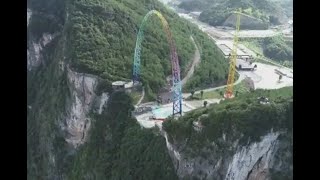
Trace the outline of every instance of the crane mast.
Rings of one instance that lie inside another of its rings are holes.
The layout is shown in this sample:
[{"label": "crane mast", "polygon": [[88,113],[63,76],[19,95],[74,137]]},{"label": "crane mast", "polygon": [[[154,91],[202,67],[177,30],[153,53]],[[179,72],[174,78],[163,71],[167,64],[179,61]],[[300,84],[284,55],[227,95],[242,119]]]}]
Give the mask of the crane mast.
[{"label": "crane mast", "polygon": [[234,79],[236,68],[237,53],[238,41],[238,37],[240,26],[240,11],[235,13],[237,14],[236,24],[236,28],[234,36],[233,48],[231,52],[230,60],[229,75],[228,73],[227,87],[224,96],[227,99],[233,98],[234,97],[233,92]]}]

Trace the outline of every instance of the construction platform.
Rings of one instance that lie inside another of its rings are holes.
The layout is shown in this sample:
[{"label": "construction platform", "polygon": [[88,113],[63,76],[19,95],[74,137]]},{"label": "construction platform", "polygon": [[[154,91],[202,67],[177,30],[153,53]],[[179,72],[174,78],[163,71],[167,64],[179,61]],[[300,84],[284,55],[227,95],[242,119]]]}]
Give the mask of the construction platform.
[{"label": "construction platform", "polygon": [[[172,111],[173,111],[172,107],[172,103],[161,105],[155,102],[151,102],[149,103],[141,104],[136,110],[132,112],[132,116],[136,118],[140,125],[146,128],[151,128],[155,126],[156,124],[161,125],[164,120],[169,117],[172,116]],[[182,115],[192,110],[196,109],[197,108],[185,102],[183,102],[182,105],[182,111],[183,109]]]},{"label": "construction platform", "polygon": [[237,59],[236,62],[236,66],[237,70],[244,71],[251,71],[255,69],[255,64],[250,62],[250,60],[246,60],[248,61],[241,59]]},{"label": "construction platform", "polygon": [[[225,58],[229,58],[230,55],[233,47],[233,42],[228,40],[217,40],[216,43],[218,47],[221,51],[225,57]],[[243,45],[242,44],[238,44],[237,51],[237,57],[240,59],[249,59],[255,56],[255,53],[253,52],[249,49]]]}]

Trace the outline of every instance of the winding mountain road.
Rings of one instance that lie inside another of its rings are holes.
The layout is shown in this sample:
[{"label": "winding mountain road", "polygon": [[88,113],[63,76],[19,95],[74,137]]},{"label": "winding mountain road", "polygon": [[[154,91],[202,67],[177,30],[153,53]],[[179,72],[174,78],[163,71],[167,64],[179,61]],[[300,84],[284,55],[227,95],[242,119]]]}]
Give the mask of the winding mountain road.
[{"label": "winding mountain road", "polygon": [[194,45],[196,50],[195,51],[191,67],[190,68],[186,75],[181,82],[182,86],[184,86],[188,80],[193,74],[196,66],[200,63],[201,59],[199,50],[192,36],[190,38],[192,41]]}]

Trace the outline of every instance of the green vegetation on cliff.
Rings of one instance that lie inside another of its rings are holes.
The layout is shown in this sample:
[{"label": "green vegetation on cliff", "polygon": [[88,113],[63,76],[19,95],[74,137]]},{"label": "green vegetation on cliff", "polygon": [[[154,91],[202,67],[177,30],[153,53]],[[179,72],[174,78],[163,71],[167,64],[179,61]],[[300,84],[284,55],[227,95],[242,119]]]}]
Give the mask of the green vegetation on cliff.
[{"label": "green vegetation on cliff", "polygon": [[[59,126],[57,120],[64,116],[67,104],[70,99],[69,89],[67,79],[67,73],[61,70],[59,66],[59,61],[63,59],[64,42],[61,34],[56,37],[42,49],[40,58],[43,63],[38,67],[27,73],[27,163],[27,179],[61,179],[63,173],[66,172],[65,165],[67,161],[66,155],[70,149],[64,139],[62,131]],[[61,0],[49,0],[45,1],[33,0],[28,0],[27,3],[32,12],[29,25],[27,30],[28,46],[32,43],[37,43],[44,33],[55,33],[59,34],[63,29],[65,13],[65,1]]]},{"label": "green vegetation on cliff", "polygon": [[[59,39],[61,38],[57,36],[43,51],[43,56],[47,63],[38,67],[40,70],[28,72],[27,77],[27,102],[28,106],[27,113],[27,179],[46,179],[45,177],[57,176],[65,171],[64,166],[65,158],[68,148],[60,128],[57,124],[57,120],[64,116],[67,103],[70,97],[67,79],[67,74],[59,69],[58,61],[63,58],[62,53],[63,45]],[[59,166],[54,167],[54,163],[59,164]]]},{"label": "green vegetation on cliff", "polygon": [[[265,148],[266,144],[254,146],[254,143],[262,142],[262,138],[268,134],[273,133],[280,133],[273,145],[276,144],[274,148],[268,149],[272,152],[271,158],[275,165],[266,166],[270,172],[270,179],[292,179],[293,138],[292,134],[293,128],[293,87],[287,87],[276,90],[257,90],[251,93],[241,94],[237,97],[233,99],[220,102],[220,104],[213,104],[208,107],[195,110],[190,112],[178,119],[171,119],[163,123],[163,128],[167,133],[169,141],[176,150],[178,150],[180,155],[189,162],[198,162],[207,165],[221,166],[220,162],[226,163],[225,169],[229,166],[230,159],[238,160],[239,156],[235,155],[236,152],[240,152],[240,162],[246,162],[243,154],[250,152],[247,147],[260,148]],[[265,97],[269,99],[269,103],[265,103],[261,97]],[[192,172],[192,176],[202,175]],[[246,157],[250,157],[251,162],[251,156],[249,153]],[[255,164],[260,164],[258,159]],[[255,152],[252,156],[256,156]],[[223,179],[224,177],[215,179]]]},{"label": "green vegetation on cliff", "polygon": [[[216,105],[212,105],[208,107],[193,111],[178,120],[170,120],[163,123],[163,128],[170,136],[169,140],[175,140],[181,142],[187,142],[187,145],[193,148],[202,147],[212,141],[217,142],[218,138],[222,137],[223,133],[227,134],[228,139],[234,140],[240,137],[240,143],[244,144],[249,141],[259,141],[259,138],[267,133],[273,128],[274,131],[287,129],[286,130],[292,131],[292,120],[293,112],[292,99],[293,91],[292,87],[286,87],[276,90],[257,90],[251,93],[240,94],[237,98],[223,101]],[[202,131],[198,132],[193,129],[193,122],[199,120],[204,127]],[[271,103],[262,105],[258,99],[260,97],[267,97]]]},{"label": "green vegetation on cliff", "polygon": [[90,130],[90,134],[86,144],[80,147],[77,153],[71,159],[69,172],[67,174],[68,179],[80,180],[83,179],[143,179],[147,180],[152,179],[177,179],[174,170],[172,162],[167,151],[165,139],[157,132],[153,129],[142,129],[137,123],[135,119],[131,118],[132,102],[131,98],[123,92],[114,92],[111,96],[107,107],[101,115],[92,115],[95,120]]}]

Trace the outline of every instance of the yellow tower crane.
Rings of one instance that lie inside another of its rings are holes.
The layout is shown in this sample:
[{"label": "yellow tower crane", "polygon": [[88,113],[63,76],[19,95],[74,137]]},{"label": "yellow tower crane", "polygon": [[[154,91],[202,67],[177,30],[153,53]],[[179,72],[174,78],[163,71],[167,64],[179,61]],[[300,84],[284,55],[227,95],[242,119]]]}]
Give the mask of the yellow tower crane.
[{"label": "yellow tower crane", "polygon": [[234,36],[233,48],[231,52],[230,60],[230,64],[228,77],[227,86],[224,96],[227,99],[233,98],[234,97],[233,92],[234,78],[236,69],[237,53],[238,41],[238,37],[240,26],[240,14],[241,10],[240,9],[237,13],[236,11],[237,16],[236,23],[236,28]]}]

